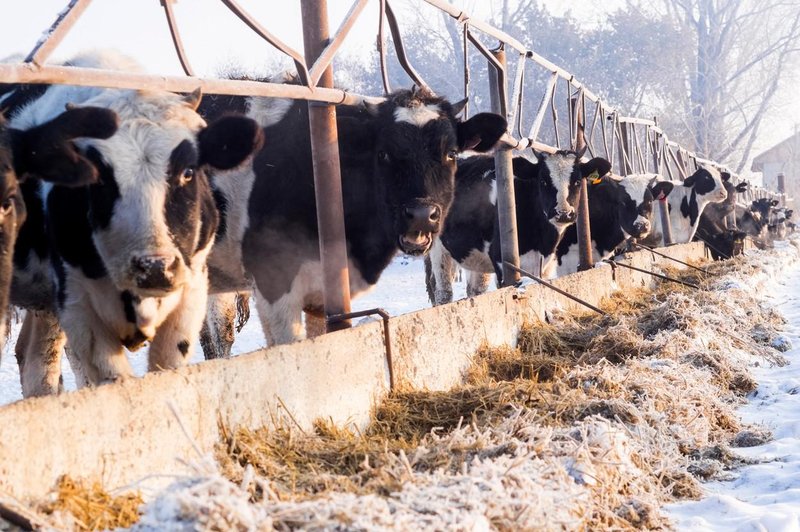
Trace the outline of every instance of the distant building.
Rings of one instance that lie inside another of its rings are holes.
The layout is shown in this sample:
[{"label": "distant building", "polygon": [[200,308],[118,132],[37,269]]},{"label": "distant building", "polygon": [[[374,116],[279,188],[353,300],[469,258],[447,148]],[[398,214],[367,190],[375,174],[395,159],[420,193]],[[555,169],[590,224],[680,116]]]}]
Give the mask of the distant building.
[{"label": "distant building", "polygon": [[761,172],[763,177],[763,186],[769,190],[786,193],[788,201],[800,197],[800,131],[755,157],[752,163],[751,170],[755,172]]}]

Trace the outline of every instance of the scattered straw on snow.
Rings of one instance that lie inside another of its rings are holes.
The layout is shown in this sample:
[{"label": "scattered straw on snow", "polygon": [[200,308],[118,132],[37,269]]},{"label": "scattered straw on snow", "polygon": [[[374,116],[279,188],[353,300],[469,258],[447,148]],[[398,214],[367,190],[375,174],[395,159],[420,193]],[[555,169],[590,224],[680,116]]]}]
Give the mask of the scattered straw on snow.
[{"label": "scattered straw on snow", "polygon": [[700,479],[719,477],[736,464],[727,445],[747,445],[769,437],[757,428],[742,426],[732,410],[755,385],[747,370],[747,365],[784,363],[776,348],[786,340],[776,332],[783,320],[753,297],[763,283],[798,255],[792,246],[771,254],[759,253],[708,267],[720,275],[706,276],[699,272],[670,272],[704,286],[700,291],[664,282],[653,292],[628,293],[605,303],[614,316],[560,316],[554,324],[536,324],[522,332],[518,348],[482,349],[461,386],[448,392],[398,391],[377,407],[372,425],[363,432],[334,427],[320,421],[311,435],[289,427],[274,431],[225,428],[217,463],[178,483],[149,503],[134,530],[281,530],[299,528],[314,530],[398,530],[421,529],[474,530],[647,529],[669,526],[658,509],[664,502],[701,496]]}]

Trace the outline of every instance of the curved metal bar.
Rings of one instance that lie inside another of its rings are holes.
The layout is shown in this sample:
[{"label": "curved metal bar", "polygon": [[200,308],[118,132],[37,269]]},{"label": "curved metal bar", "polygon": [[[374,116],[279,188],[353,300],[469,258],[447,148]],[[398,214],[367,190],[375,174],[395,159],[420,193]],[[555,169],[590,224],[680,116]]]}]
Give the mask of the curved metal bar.
[{"label": "curved metal bar", "polygon": [[312,86],[306,63],[304,57],[298,52],[286,44],[267,30],[253,18],[233,0],[221,0],[226,7],[230,10],[252,30],[271,45],[286,55],[293,59],[301,82],[308,87]]},{"label": "curved metal bar", "polygon": [[315,87],[319,82],[319,80],[326,68],[328,67],[338,51],[369,0],[356,0],[335,34],[311,67],[309,73],[311,82]]},{"label": "curved metal bar", "polygon": [[380,0],[379,5],[379,15],[378,40],[377,44],[379,55],[380,67],[382,82],[385,94],[389,94],[391,92],[391,88],[388,76],[388,71],[386,59],[386,46],[385,23],[385,11],[386,7],[385,0]]},{"label": "curved metal bar", "polygon": [[91,2],[91,0],[71,0],[65,9],[59,14],[54,22],[51,26],[42,36],[33,49],[27,56],[23,62],[32,63],[38,66],[43,66],[49,57],[66,36]]},{"label": "curved metal bar", "polygon": [[385,0],[385,14],[392,36],[394,46],[397,56],[398,61],[405,71],[415,84],[432,92],[431,88],[427,85],[410,63],[406,54],[402,41],[402,37],[396,17],[388,1],[389,0]]},{"label": "curved metal bar", "polygon": [[161,4],[164,9],[172,39],[178,58],[184,71],[187,76],[193,76],[195,75],[186,55],[175,20],[172,5],[173,0],[161,0]]}]

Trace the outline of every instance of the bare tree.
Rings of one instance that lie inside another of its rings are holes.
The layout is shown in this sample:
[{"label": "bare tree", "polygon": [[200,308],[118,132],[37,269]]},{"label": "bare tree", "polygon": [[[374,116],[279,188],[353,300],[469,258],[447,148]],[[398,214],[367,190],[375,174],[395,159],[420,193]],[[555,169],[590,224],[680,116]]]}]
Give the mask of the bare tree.
[{"label": "bare tree", "polygon": [[710,158],[729,161],[738,172],[744,168],[750,156],[752,148],[788,68],[800,49],[800,0],[663,0],[665,13],[679,24],[691,29],[695,43],[695,61],[688,75],[688,114],[691,118],[686,124],[694,141],[696,151]]}]

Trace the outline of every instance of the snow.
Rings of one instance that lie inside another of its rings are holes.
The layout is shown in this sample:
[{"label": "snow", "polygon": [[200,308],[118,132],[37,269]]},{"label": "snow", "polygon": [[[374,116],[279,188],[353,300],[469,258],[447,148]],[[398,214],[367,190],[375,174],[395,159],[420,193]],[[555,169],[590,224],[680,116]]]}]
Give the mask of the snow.
[{"label": "snow", "polygon": [[781,367],[754,367],[750,370],[760,387],[749,396],[749,401],[738,410],[743,422],[763,425],[773,433],[773,440],[763,445],[733,449],[738,455],[761,462],[735,471],[733,480],[708,483],[704,486],[707,496],[701,500],[667,506],[668,515],[675,520],[677,529],[705,532],[738,531],[800,531],[800,288],[800,267],[796,264],[787,269],[766,267],[765,272],[771,279],[759,289],[760,279],[739,280],[740,283],[768,294],[765,299],[775,305],[787,320],[786,337],[795,347],[784,354],[791,364]]}]

